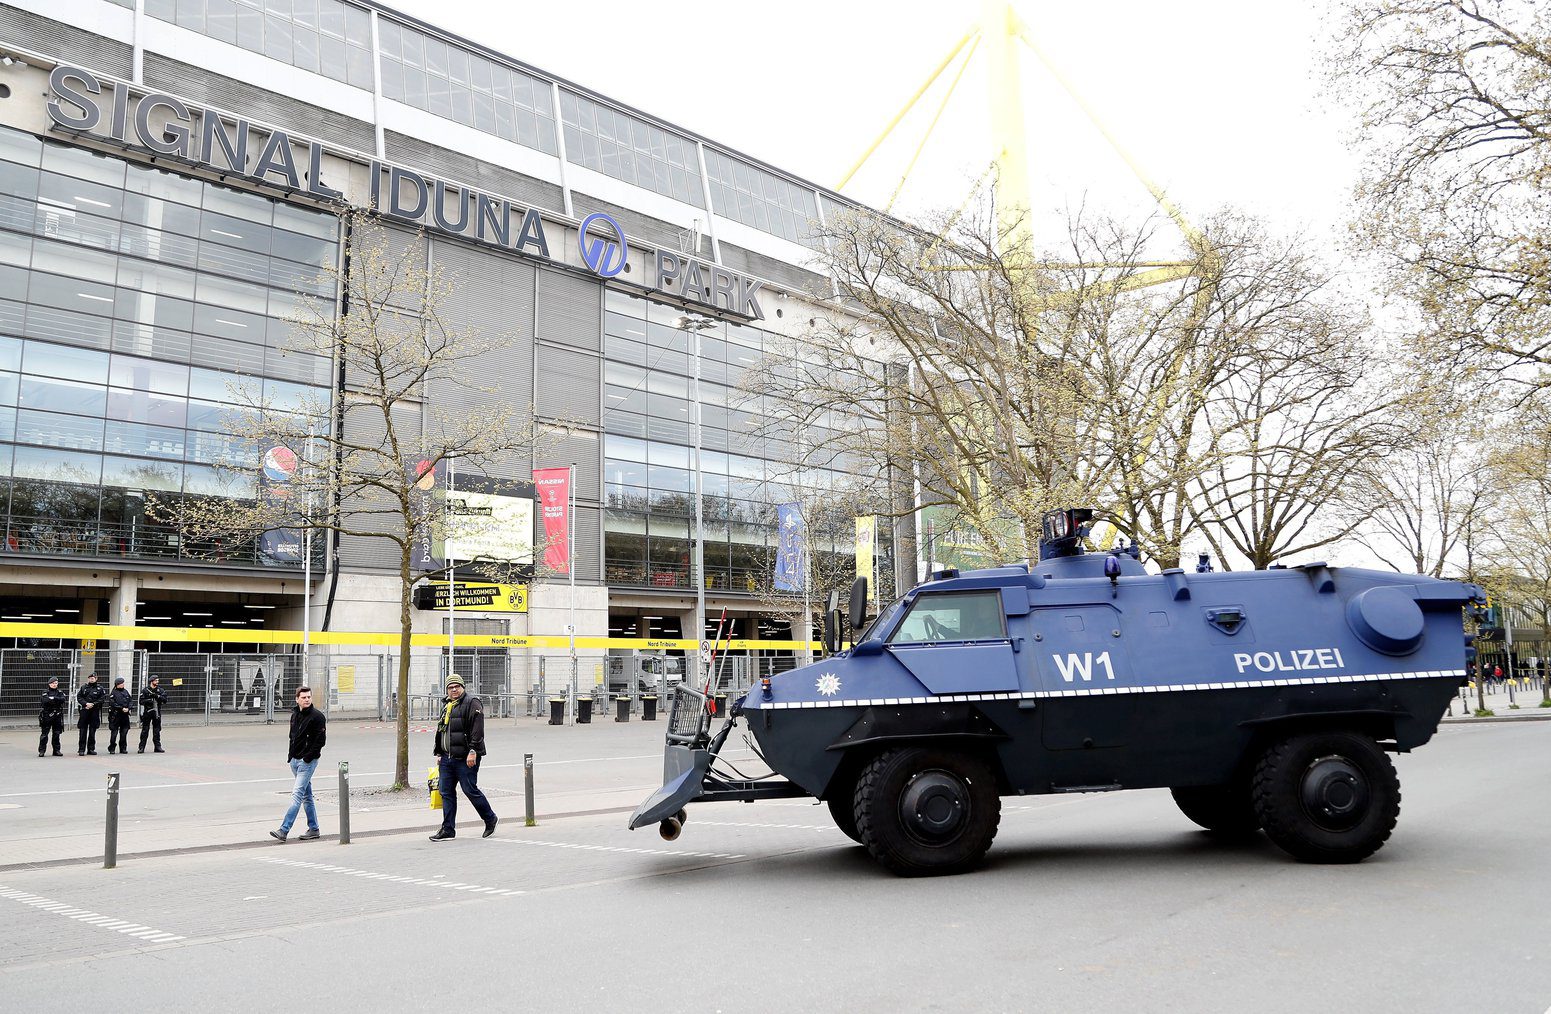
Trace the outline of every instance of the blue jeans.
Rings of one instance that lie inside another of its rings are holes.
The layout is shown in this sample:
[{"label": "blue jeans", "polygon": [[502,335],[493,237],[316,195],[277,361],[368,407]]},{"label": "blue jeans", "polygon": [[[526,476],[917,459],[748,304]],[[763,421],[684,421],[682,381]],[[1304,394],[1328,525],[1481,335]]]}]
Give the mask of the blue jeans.
[{"label": "blue jeans", "polygon": [[487,824],[494,819],[495,815],[486,797],[477,785],[477,767],[469,767],[464,756],[453,758],[445,756],[438,757],[439,773],[439,789],[442,799],[443,816],[442,831],[449,834],[455,833],[457,802],[456,787],[461,786],[469,801]]},{"label": "blue jeans", "polygon": [[309,830],[318,830],[318,819],[311,784],[311,780],[320,760],[304,761],[293,758],[288,762],[295,778],[292,800],[279,829],[283,834],[288,834],[299,812],[304,806]]}]

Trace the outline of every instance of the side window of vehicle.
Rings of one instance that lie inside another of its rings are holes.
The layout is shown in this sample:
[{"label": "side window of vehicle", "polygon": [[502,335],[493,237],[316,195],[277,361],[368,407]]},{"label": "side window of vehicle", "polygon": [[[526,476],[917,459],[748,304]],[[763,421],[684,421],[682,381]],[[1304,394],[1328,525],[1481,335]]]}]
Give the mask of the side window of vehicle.
[{"label": "side window of vehicle", "polygon": [[890,643],[938,642],[998,639],[1005,637],[1004,618],[999,594],[995,591],[924,594],[918,597],[901,623],[890,638]]}]

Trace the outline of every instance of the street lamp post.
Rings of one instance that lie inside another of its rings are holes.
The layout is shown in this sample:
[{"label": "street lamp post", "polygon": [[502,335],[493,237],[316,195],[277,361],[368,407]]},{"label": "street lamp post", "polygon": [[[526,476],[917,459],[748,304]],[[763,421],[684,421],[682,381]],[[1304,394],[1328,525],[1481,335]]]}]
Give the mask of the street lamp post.
[{"label": "street lamp post", "polygon": [[694,640],[698,643],[703,640],[706,627],[705,581],[703,547],[703,478],[701,454],[702,450],[702,404],[700,390],[701,368],[701,337],[703,332],[717,326],[718,322],[710,318],[686,315],[676,320],[680,329],[693,334],[691,391],[691,423],[694,493],[694,537],[693,569],[696,591],[695,624]]}]

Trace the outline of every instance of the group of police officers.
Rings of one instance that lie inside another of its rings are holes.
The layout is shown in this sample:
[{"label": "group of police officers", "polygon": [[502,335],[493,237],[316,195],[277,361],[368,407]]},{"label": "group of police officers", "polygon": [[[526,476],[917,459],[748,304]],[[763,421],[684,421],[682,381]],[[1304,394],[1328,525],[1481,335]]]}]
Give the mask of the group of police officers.
[{"label": "group of police officers", "polygon": [[[134,703],[122,677],[115,678],[111,693],[99,681],[94,671],[76,693],[78,712],[78,755],[96,755],[96,735],[104,712],[108,715],[109,738],[108,753],[128,753],[128,736]],[[62,756],[61,741],[67,707],[66,692],[59,689],[59,677],[51,677],[40,701],[38,757],[44,757],[51,736],[53,756]],[[148,737],[153,738],[154,752],[164,753],[161,740],[162,710],[167,701],[167,693],[159,687],[159,677],[152,676],[138,696],[141,727],[138,752],[145,752]]]}]

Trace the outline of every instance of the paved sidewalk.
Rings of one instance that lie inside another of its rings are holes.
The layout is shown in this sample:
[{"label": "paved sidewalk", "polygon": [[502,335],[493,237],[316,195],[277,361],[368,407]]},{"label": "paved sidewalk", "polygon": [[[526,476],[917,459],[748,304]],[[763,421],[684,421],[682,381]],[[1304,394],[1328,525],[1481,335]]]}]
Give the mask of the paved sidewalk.
[{"label": "paved sidewalk", "polygon": [[[0,868],[99,859],[103,853],[107,774],[121,773],[118,853],[123,857],[151,852],[255,843],[279,848],[266,834],[278,825],[289,800],[292,779],[285,764],[287,727],[285,725],[164,728],[165,754],[133,752],[124,757],[107,755],[101,738],[98,756],[77,757],[72,741],[65,757],[35,757],[36,732],[0,731]],[[524,818],[523,753],[535,755],[536,812],[540,820],[564,814],[604,811],[629,812],[660,785],[664,722],[603,723],[553,728],[531,717],[491,721],[486,732],[491,752],[482,767],[481,785],[502,821],[520,825]],[[330,724],[328,743],[313,784],[323,833],[331,837],[338,832],[338,765],[350,762],[352,834],[437,827],[441,812],[429,809],[427,770],[435,761],[426,723],[410,726],[410,790],[392,793],[393,727],[387,723],[338,721]],[[460,818],[477,819],[460,795]],[[305,829],[305,817],[299,817],[292,838]],[[728,755],[748,760],[746,748]]]}]

